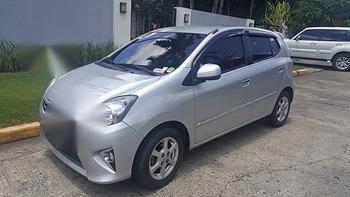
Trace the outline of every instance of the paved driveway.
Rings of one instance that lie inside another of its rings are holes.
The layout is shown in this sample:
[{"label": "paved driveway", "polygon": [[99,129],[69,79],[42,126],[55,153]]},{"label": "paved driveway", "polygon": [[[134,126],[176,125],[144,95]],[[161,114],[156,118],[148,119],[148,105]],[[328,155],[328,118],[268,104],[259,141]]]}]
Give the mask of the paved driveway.
[{"label": "paved driveway", "polygon": [[0,196],[138,196],[142,195],[161,196],[345,196],[350,196],[350,73],[345,73],[329,71],[324,71],[300,77],[295,80],[296,86],[296,92],[291,115],[287,125],[281,128],[273,129],[266,126],[261,121],[247,126],[191,151],[186,157],[176,179],[166,187],[156,191],[146,191],[136,186],[130,181],[109,185],[99,185],[91,183],[81,176],[63,164],[36,138],[0,146]]}]

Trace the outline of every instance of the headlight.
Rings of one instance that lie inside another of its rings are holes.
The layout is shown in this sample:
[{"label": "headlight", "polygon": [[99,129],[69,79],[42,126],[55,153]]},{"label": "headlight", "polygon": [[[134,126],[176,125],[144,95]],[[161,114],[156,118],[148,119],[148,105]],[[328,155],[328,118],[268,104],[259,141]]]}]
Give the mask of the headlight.
[{"label": "headlight", "polygon": [[123,119],[129,110],[136,100],[137,98],[137,96],[133,95],[125,95],[127,96],[122,96],[113,98],[108,100],[105,103],[104,101],[105,115],[105,120],[107,125],[110,125],[115,124],[123,120]]}]

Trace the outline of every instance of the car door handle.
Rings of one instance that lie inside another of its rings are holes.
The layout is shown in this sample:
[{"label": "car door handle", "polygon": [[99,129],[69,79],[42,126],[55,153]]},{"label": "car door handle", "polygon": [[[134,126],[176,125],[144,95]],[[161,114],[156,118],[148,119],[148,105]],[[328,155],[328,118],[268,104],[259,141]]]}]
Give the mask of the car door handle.
[{"label": "car door handle", "polygon": [[310,45],[316,45],[316,43],[310,43]]},{"label": "car door handle", "polygon": [[245,87],[249,86],[250,84],[250,79],[248,78],[242,81],[242,86]]},{"label": "car door handle", "polygon": [[279,67],[278,69],[278,73],[283,73],[284,69],[283,67]]},{"label": "car door handle", "polygon": [[339,43],[337,44],[336,45],[336,46],[340,46],[344,45]]}]

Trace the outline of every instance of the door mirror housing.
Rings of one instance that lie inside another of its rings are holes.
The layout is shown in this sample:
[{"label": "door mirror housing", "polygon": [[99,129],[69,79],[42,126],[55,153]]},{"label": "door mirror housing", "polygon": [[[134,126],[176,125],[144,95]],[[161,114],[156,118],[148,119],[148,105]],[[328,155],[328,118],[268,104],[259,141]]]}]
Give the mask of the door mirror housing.
[{"label": "door mirror housing", "polygon": [[301,37],[299,34],[295,39],[297,41],[299,41]]},{"label": "door mirror housing", "polygon": [[213,64],[207,63],[209,64],[203,64],[205,65],[201,66],[197,72],[196,78],[200,81],[215,80],[219,79],[221,76],[221,68],[217,64]]}]

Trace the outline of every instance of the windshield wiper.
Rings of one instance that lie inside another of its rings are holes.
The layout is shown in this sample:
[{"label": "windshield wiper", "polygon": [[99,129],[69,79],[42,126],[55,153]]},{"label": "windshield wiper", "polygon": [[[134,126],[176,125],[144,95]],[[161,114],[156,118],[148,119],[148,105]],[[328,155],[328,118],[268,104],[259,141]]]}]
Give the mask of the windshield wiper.
[{"label": "windshield wiper", "polygon": [[[148,69],[143,66],[131,64],[123,63],[114,63],[113,60],[108,57],[102,60],[102,62],[103,62],[110,65],[117,66],[118,68],[122,68],[124,70],[130,71],[130,69],[139,70],[147,73],[152,75],[153,76],[157,76],[157,74],[152,71]],[[110,67],[112,66],[107,66]]]},{"label": "windshield wiper", "polygon": [[152,75],[153,76],[157,76],[157,74],[152,71],[148,69],[143,66],[133,64],[121,63],[117,63],[114,65],[119,65],[124,67],[125,68],[130,68],[135,70],[139,70],[147,73]]}]

